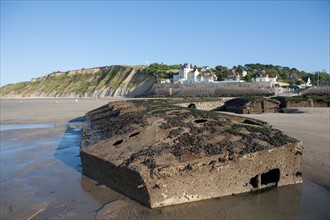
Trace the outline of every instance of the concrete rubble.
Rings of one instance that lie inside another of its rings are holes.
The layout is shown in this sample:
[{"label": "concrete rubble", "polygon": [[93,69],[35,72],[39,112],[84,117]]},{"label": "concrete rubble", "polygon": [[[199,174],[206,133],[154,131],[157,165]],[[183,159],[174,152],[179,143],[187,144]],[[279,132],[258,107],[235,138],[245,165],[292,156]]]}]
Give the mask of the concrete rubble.
[{"label": "concrete rubble", "polygon": [[275,113],[280,111],[280,106],[281,102],[275,99],[268,98],[264,97],[247,97],[243,98],[236,98],[226,101],[223,109],[226,111],[232,112],[240,114],[255,114],[267,112]]},{"label": "concrete rubble", "polygon": [[302,182],[302,143],[273,128],[265,122],[241,117],[181,107],[173,104],[172,100],[135,100],[111,102],[86,114],[80,154],[84,174],[106,185],[151,208],[161,207],[213,198],[258,190],[268,187],[280,186]]}]

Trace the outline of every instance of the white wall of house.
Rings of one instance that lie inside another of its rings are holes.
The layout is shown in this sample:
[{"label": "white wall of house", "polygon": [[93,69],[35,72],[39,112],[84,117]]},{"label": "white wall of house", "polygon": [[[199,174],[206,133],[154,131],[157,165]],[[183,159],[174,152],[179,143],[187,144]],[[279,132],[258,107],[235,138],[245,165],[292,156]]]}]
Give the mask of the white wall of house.
[{"label": "white wall of house", "polygon": [[269,82],[276,83],[277,77],[269,77],[268,75],[264,77],[257,77],[253,80],[256,82]]},{"label": "white wall of house", "polygon": [[178,82],[183,83],[183,82],[188,80],[188,73],[192,71],[194,69],[191,69],[189,65],[179,70],[179,74],[178,75],[174,75],[173,78],[173,82]]},{"label": "white wall of house", "polygon": [[211,82],[215,82],[214,81],[213,77],[205,77],[204,75],[203,80],[203,82],[207,82],[207,83]]},{"label": "white wall of house", "polygon": [[188,65],[181,69],[180,68],[179,74],[173,76],[173,82],[176,83],[190,83],[207,82],[214,82],[214,79],[212,75],[208,76],[205,76],[196,69],[192,69],[190,65]]},{"label": "white wall of house", "polygon": [[306,83],[305,81],[305,86],[312,86],[312,84],[310,79],[309,76]]}]

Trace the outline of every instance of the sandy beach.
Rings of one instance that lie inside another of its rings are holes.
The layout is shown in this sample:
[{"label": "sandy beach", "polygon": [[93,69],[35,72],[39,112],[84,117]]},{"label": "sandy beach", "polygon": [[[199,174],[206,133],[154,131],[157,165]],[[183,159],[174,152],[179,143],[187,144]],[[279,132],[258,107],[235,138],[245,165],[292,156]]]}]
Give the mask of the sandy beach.
[{"label": "sandy beach", "polygon": [[330,108],[300,108],[299,113],[277,114],[263,114],[247,115],[251,117],[265,121],[272,125],[273,127],[283,131],[288,135],[293,137],[303,142],[304,146],[303,157],[304,178],[330,188],[330,114]]},{"label": "sandy beach", "polygon": [[304,145],[303,158],[303,184],[276,188],[262,193],[238,195],[181,205],[151,210],[128,198],[82,175],[79,155],[79,151],[83,117],[86,112],[108,103],[111,99],[44,99],[17,99],[15,100],[1,100],[1,193],[1,219],[44,219],[48,218],[75,219],[133,218],[160,219],[178,218],[183,219],[217,218],[228,219],[262,219],[266,218],[281,219],[329,219],[330,195],[330,146],[330,108],[312,108],[298,109],[303,113],[288,113],[284,114],[274,113],[247,115],[267,122],[289,135],[302,141]]},{"label": "sandy beach", "polygon": [[119,99],[63,99],[54,98],[50,99],[1,99],[1,115],[0,124],[15,124],[54,123],[67,122],[74,119],[84,116],[86,112],[108,103],[110,101]]}]

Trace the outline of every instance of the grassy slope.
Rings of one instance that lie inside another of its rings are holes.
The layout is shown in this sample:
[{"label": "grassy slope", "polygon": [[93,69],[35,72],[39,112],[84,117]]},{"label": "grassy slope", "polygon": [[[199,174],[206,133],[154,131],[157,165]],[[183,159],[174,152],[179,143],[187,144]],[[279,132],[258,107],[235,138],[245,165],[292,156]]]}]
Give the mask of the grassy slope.
[{"label": "grassy slope", "polygon": [[16,95],[22,95],[26,96],[31,95],[35,93],[45,93],[49,94],[53,92],[59,93],[65,95],[72,93],[83,94],[87,93],[91,94],[95,91],[100,90],[106,87],[113,89],[117,89],[133,69],[133,68],[137,68],[137,73],[129,83],[127,87],[132,88],[138,84],[143,81],[148,77],[151,77],[151,74],[146,73],[145,70],[140,67],[112,66],[108,69],[103,69],[93,74],[80,73],[73,75],[64,74],[57,76],[52,75],[48,75],[45,79],[39,81],[31,82],[22,82],[5,86],[0,89],[0,93],[2,97],[9,94]]}]

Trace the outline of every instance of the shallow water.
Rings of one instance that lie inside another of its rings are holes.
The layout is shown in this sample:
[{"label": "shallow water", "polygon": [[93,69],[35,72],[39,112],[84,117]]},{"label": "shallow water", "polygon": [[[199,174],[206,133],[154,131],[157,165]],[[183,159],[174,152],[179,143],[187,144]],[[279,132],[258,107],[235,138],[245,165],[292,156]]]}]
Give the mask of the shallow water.
[{"label": "shallow water", "polygon": [[82,175],[79,151],[82,128],[82,122],[63,124],[49,124],[29,125],[24,128],[20,125],[11,125],[9,129],[1,130],[0,140],[1,160],[1,219],[16,218],[31,219],[62,218],[70,219],[74,218],[79,219],[110,218],[179,219],[281,219],[329,219],[330,193],[328,189],[306,179],[300,184],[281,187],[254,194],[250,193],[225,197],[169,207],[154,209],[149,209],[130,199]]},{"label": "shallow water", "polygon": [[61,124],[0,124],[0,131],[18,130],[23,129],[33,129],[46,128],[50,128],[61,127],[66,126],[67,128],[72,127],[72,128],[77,127],[75,128],[80,129],[81,127],[81,122],[67,122],[69,123]]},{"label": "shallow water", "polygon": [[16,130],[23,129],[28,129],[45,128],[52,128],[56,126],[53,124],[1,124],[0,127],[0,131]]}]

